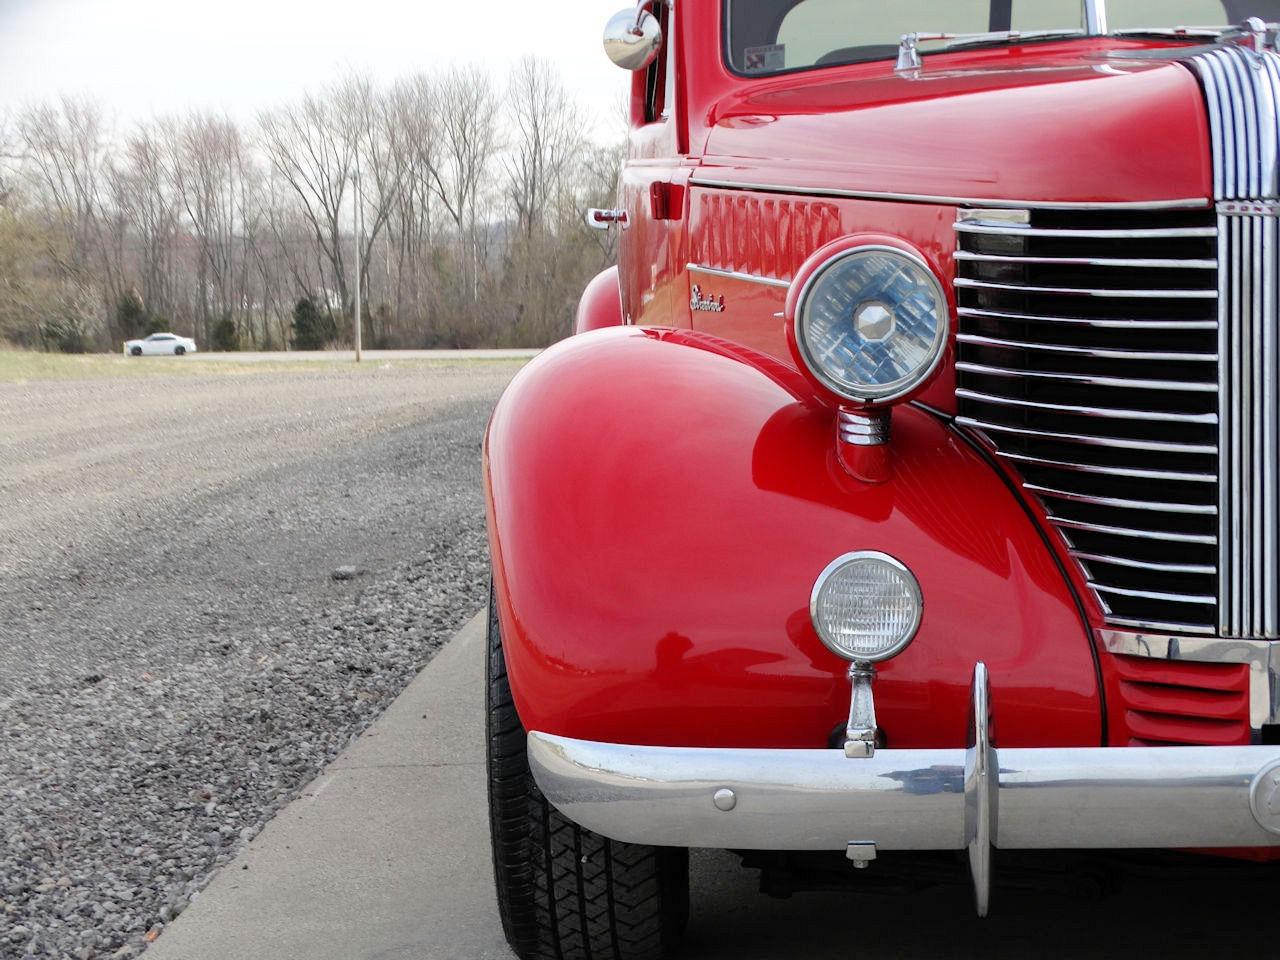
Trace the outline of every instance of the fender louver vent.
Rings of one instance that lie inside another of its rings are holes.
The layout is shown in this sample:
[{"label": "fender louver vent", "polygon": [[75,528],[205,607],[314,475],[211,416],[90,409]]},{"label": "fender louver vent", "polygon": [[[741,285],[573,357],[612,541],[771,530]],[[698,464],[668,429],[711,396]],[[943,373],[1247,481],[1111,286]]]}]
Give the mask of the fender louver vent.
[{"label": "fender louver vent", "polygon": [[697,216],[693,239],[692,258],[701,266],[722,270],[743,272],[764,278],[789,281],[813,251],[842,235],[839,209],[833,202],[760,195],[743,192],[699,189],[697,193]]},{"label": "fender louver vent", "polygon": [[957,225],[958,423],[982,433],[1019,474],[1027,491],[1039,499],[1114,625],[1200,633],[1215,633],[1218,586],[1218,314],[1217,219],[1214,210],[1105,210],[961,211]]},{"label": "fender louver vent", "polygon": [[1242,664],[1173,662],[1118,655],[1114,660],[1119,705],[1123,710],[1123,729],[1131,746],[1183,745],[1188,744],[1226,745],[1250,743],[1249,690],[1248,666]]}]

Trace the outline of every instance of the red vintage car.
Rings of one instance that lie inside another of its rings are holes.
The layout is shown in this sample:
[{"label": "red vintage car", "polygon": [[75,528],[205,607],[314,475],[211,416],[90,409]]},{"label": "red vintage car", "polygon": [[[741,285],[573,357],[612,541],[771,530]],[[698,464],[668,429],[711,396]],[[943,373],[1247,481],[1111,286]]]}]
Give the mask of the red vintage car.
[{"label": "red vintage car", "polygon": [[893,851],[959,851],[971,871],[979,914],[988,911],[994,849],[1181,848],[1260,857],[1280,846],[1280,82],[1275,0],[864,3],[859,0],[648,0],[609,22],[606,51],[633,73],[631,147],[616,209],[590,211],[591,225],[619,231],[620,263],[585,290],[574,335],[528,364],[500,400],[487,433],[485,471],[493,576],[488,673],[490,804],[499,903],[508,939],[522,958],[658,958],[678,940],[687,912],[689,847],[725,848],[800,870],[824,852],[865,869]]}]

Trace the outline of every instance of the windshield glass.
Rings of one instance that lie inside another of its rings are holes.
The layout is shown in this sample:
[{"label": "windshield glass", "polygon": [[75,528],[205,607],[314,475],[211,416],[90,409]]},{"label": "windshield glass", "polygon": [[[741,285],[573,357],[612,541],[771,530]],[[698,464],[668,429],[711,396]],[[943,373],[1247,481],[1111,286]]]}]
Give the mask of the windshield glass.
[{"label": "windshield glass", "polygon": [[[1084,4],[1079,0],[838,0],[725,0],[729,66],[738,74],[761,75],[896,57],[900,37],[908,33],[978,33],[1013,30],[1026,32],[1081,29]],[[1107,0],[1106,11],[1110,30],[1187,25],[1223,25],[1240,23],[1250,15],[1269,21],[1280,19],[1280,0]],[[927,52],[933,45],[923,42],[920,49]]]}]

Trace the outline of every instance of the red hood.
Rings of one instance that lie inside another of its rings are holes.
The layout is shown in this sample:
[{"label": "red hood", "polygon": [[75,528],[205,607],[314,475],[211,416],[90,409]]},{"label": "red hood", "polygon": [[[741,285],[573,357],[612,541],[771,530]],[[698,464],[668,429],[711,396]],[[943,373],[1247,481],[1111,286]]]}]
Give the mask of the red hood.
[{"label": "red hood", "polygon": [[1196,80],[1187,68],[1171,62],[1124,63],[1099,59],[1097,44],[1058,44],[926,57],[918,78],[896,76],[889,63],[817,72],[748,87],[713,106],[702,179],[725,179],[765,185],[949,197],[1044,201],[1136,201],[1208,197],[1212,191],[1207,115]]}]

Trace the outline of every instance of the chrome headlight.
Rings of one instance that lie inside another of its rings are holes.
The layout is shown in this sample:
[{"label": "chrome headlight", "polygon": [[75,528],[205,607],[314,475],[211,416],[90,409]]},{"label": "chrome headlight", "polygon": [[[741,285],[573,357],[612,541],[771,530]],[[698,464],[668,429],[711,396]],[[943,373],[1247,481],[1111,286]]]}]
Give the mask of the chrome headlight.
[{"label": "chrome headlight", "polygon": [[813,624],[822,642],[835,654],[850,661],[876,662],[888,659],[900,653],[913,639],[921,623],[924,604],[918,582],[907,567],[889,555],[872,550],[845,554],[832,562],[818,577],[811,596],[810,611]]},{"label": "chrome headlight", "polygon": [[896,247],[869,245],[851,248],[833,256],[809,277],[799,295],[795,315],[795,340],[801,360],[821,383],[845,399],[863,403],[885,403],[907,395],[934,372],[945,349],[948,330],[948,307],[941,284],[922,259]]}]

